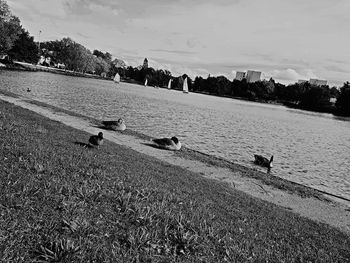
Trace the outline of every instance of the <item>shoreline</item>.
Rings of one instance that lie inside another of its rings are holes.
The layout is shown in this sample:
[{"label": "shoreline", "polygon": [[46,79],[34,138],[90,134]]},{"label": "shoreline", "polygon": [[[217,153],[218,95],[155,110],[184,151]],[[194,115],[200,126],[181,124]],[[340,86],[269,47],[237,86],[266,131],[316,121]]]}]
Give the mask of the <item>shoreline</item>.
[{"label": "shoreline", "polygon": [[[329,195],[325,195],[318,190],[292,182],[249,168],[244,167],[219,158],[194,151],[185,147],[180,152],[174,152],[160,151],[146,145],[151,137],[127,129],[124,133],[118,132],[103,130],[106,139],[112,142],[122,145],[139,152],[158,159],[183,168],[198,174],[205,178],[212,179],[227,184],[234,189],[242,191],[250,195],[288,209],[308,218],[334,226],[349,234],[350,232],[350,202],[335,198]],[[23,108],[28,109],[48,118],[57,121],[74,128],[86,131],[92,134],[97,134],[100,129],[98,120],[51,106],[44,103],[21,98],[9,97],[16,94],[1,95],[5,92],[0,92],[0,99],[14,104]]]},{"label": "shoreline", "polygon": [[32,64],[24,62],[15,61],[13,64],[2,64],[0,65],[0,69],[8,70],[21,71],[31,71],[38,72],[38,71],[64,75],[77,77],[90,78],[105,80],[111,80],[111,79],[97,75],[86,73],[73,71],[62,69],[50,67],[39,65]]},{"label": "shoreline", "polygon": [[[207,154],[200,151],[191,149],[184,146],[182,149],[181,153],[174,153],[183,158],[202,162],[222,168],[226,168],[232,170],[233,172],[238,171],[242,173],[249,174],[247,177],[251,177],[260,181],[264,184],[269,185],[282,190],[290,191],[290,193],[298,194],[302,197],[314,197],[322,200],[324,199],[323,194],[327,197],[344,203],[350,205],[350,199],[346,197],[315,188],[305,185],[263,172],[255,168],[249,167],[231,162],[226,159],[212,155]],[[77,117],[88,121],[97,127],[101,124],[100,120],[67,110],[50,105],[36,100],[22,98],[27,102],[56,112],[60,112],[68,115]],[[152,137],[150,136],[128,129],[123,133],[125,134],[149,141]],[[16,98],[20,98],[20,96],[11,92],[0,90],[0,94]]]},{"label": "shoreline", "polygon": [[[213,94],[207,92],[189,91],[192,93],[223,98],[227,98],[231,99],[257,103],[274,105],[278,106],[282,106],[291,109],[300,110],[308,112],[329,114],[335,117],[342,118],[350,118],[350,116],[345,115],[337,112],[335,108],[328,110],[323,109],[321,110],[309,109],[304,107],[300,107],[292,103],[283,101],[273,100],[250,99],[242,97],[232,96],[228,96]],[[55,74],[61,74],[69,76],[81,77],[86,78],[92,78],[96,79],[113,81],[113,79],[96,75],[86,73],[78,72],[55,68],[32,64],[24,62],[14,62],[18,64],[16,67],[12,68],[5,65],[1,66],[0,64],[0,69],[10,70],[27,71],[38,71],[47,72]],[[140,83],[131,79],[124,79],[122,82],[140,85],[144,83]],[[180,89],[171,89],[179,92],[183,91]],[[163,89],[167,89],[167,87],[158,87]]]},{"label": "shoreline", "polygon": [[293,262],[349,262],[350,255],[349,209],[333,201],[327,201],[322,196],[315,198],[314,192],[300,189],[291,194],[294,186],[280,180],[280,187],[289,189],[283,190],[264,184],[252,177],[253,171],[237,166],[227,167],[217,159],[197,153],[185,148],[177,153],[148,146],[150,140],[132,135],[134,131],[122,132],[103,130],[105,141],[99,149],[88,147],[87,142],[90,135],[102,131],[96,121],[41,103],[0,95],[0,161],[0,179],[2,190],[0,194],[0,261],[13,262],[55,261],[62,262],[132,262],[136,259],[141,262]]}]

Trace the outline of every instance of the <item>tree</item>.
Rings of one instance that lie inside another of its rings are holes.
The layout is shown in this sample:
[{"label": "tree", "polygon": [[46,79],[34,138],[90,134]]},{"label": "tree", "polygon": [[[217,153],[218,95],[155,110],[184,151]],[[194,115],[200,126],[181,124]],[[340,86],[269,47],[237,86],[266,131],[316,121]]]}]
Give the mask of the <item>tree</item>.
[{"label": "tree", "polygon": [[200,88],[202,88],[203,78],[199,76],[196,76],[194,82],[193,87],[193,91],[199,91],[203,90]]},{"label": "tree", "polygon": [[101,51],[97,50],[93,50],[93,53],[92,53],[94,56],[104,58],[104,53]]},{"label": "tree", "polygon": [[39,58],[38,52],[38,48],[32,36],[29,35],[29,32],[22,28],[18,39],[14,42],[14,46],[8,51],[8,55],[12,58],[16,60],[24,61],[30,63],[37,63]]},{"label": "tree", "polygon": [[232,95],[236,97],[243,97],[247,98],[249,97],[248,88],[248,84],[246,80],[247,79],[243,79],[242,81],[234,79],[232,83]]},{"label": "tree", "polygon": [[347,116],[350,116],[350,83],[347,81],[340,89],[340,93],[338,98],[336,102],[336,107],[339,114]]},{"label": "tree", "polygon": [[216,77],[212,77],[209,75],[207,79],[205,81],[205,90],[211,94],[219,95],[219,89],[218,82]]},{"label": "tree", "polygon": [[93,57],[94,64],[95,74],[102,75],[100,74],[109,72],[110,68],[110,64],[107,63],[103,58],[99,57]]},{"label": "tree", "polygon": [[5,54],[11,49],[14,44],[14,43],[19,36],[21,32],[21,27],[19,18],[15,16],[13,16],[5,0],[0,0],[0,51],[0,55]]},{"label": "tree", "polygon": [[109,63],[113,62],[112,61],[112,55],[108,52],[107,52],[103,55],[105,56],[104,60]]},{"label": "tree", "polygon": [[127,68],[127,66],[125,62],[123,60],[119,59],[115,58],[117,59],[114,59],[111,63],[117,68]]},{"label": "tree", "polygon": [[82,72],[92,70],[90,69],[91,65],[91,61],[93,61],[93,57],[90,51],[80,44],[76,42],[69,38],[64,38],[60,41],[59,45],[58,52],[57,56],[61,58],[62,62],[65,64],[67,69]]},{"label": "tree", "polygon": [[215,79],[217,80],[218,91],[218,95],[222,96],[223,95],[231,95],[231,88],[232,90],[231,82],[224,76],[219,76]]},{"label": "tree", "polygon": [[98,50],[94,50],[93,52],[93,56],[94,55],[97,57],[101,58],[107,62],[107,63],[111,63],[112,61],[112,56],[109,52],[103,53],[103,52]]},{"label": "tree", "polygon": [[265,100],[269,100],[273,98],[273,95],[275,91],[275,84],[273,80],[268,80],[270,81],[262,80],[264,81],[259,81],[252,83],[248,83],[248,93],[250,94],[250,98],[253,99]]},{"label": "tree", "polygon": [[337,89],[338,88],[334,86],[334,88],[333,86],[330,90],[330,94],[332,98],[338,98],[340,93],[341,92]]},{"label": "tree", "polygon": [[176,78],[175,77],[173,85],[175,88],[175,89],[180,90],[184,89],[183,88],[183,86],[184,78],[181,76],[180,76]]},{"label": "tree", "polygon": [[301,100],[299,104],[300,107],[308,110],[323,111],[329,111],[330,107],[331,107],[330,98],[330,90],[328,86],[320,86],[312,85],[311,84],[310,89],[306,90],[302,96],[301,95]]}]

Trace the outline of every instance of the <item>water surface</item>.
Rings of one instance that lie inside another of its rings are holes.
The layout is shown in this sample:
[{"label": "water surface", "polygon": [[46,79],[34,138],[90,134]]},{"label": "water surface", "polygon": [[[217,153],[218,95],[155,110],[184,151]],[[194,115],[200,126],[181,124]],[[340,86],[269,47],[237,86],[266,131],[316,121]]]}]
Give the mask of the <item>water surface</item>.
[{"label": "water surface", "polygon": [[[250,167],[261,169],[253,164],[253,155],[257,153],[269,157],[274,154],[274,166],[271,174],[350,199],[350,119],[334,117],[330,114],[316,113],[286,108],[282,106],[250,102],[192,93],[186,94],[176,91],[124,83],[116,84],[111,81],[74,77],[42,72],[30,72],[0,71],[0,88],[65,109],[103,120],[124,117],[128,128],[155,137],[177,135],[185,146]],[[28,87],[33,91],[26,93]]]}]

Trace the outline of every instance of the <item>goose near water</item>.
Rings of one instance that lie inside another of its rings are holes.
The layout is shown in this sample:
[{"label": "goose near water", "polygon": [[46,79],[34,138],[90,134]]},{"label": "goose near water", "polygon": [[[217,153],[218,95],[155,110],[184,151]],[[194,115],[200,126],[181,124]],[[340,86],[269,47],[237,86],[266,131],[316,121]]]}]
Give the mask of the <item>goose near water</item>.
[{"label": "goose near water", "polygon": [[93,146],[93,147],[95,146],[100,147],[98,146],[103,144],[103,133],[101,132],[99,132],[98,135],[94,135],[89,138],[89,145]]},{"label": "goose near water", "polygon": [[126,128],[126,126],[123,119],[119,118],[121,119],[118,119],[118,121],[102,121],[102,124],[108,129],[114,130],[117,131],[117,130],[120,131],[124,131]]},{"label": "goose near water", "polygon": [[158,147],[163,149],[172,150],[180,150],[181,148],[181,143],[178,139],[178,138],[174,136],[175,137],[169,138],[152,139],[152,140],[157,146]]},{"label": "goose near water", "polygon": [[261,166],[266,167],[269,169],[273,168],[272,167],[273,157],[272,155],[269,161],[267,158],[266,158],[260,155],[254,155],[254,159],[255,157],[254,163]]}]

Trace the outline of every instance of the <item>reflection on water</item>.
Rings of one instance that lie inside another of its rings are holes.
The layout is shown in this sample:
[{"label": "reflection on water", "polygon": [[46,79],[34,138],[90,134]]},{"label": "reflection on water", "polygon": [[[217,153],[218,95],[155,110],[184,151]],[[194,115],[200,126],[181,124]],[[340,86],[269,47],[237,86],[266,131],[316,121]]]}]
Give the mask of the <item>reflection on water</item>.
[{"label": "reflection on water", "polygon": [[[167,89],[157,89],[137,85],[122,83],[118,85],[110,81],[80,78],[40,72],[22,72],[0,71],[0,84],[1,88],[72,111],[99,119],[116,119],[122,116],[126,121],[128,128],[156,137],[176,135],[188,147],[251,167],[261,169],[252,164],[253,155],[257,153],[269,157],[274,154],[274,167],[271,174],[345,197],[350,199],[350,123],[348,118],[339,118],[329,114],[308,112],[286,108],[282,106],[249,102],[191,93],[187,94]],[[29,93],[25,92],[28,87],[33,91]]]}]

